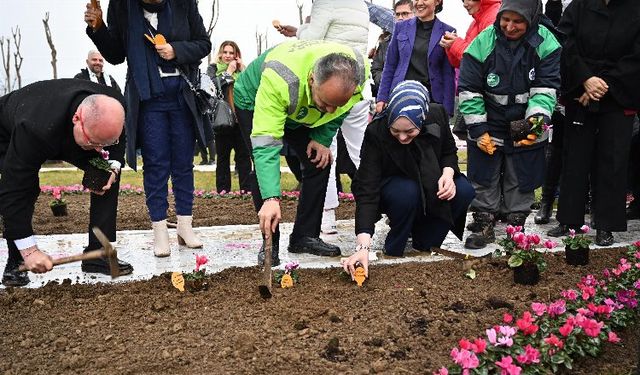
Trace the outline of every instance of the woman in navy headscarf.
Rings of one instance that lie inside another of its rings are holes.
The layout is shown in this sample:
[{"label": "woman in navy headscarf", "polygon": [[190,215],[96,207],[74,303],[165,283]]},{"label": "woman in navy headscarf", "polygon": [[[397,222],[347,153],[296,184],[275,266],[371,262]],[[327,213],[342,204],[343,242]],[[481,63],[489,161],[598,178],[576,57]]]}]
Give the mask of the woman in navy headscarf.
[{"label": "woman in navy headscarf", "polygon": [[402,256],[409,236],[413,238],[413,248],[427,252],[433,247],[439,247],[450,229],[461,239],[463,231],[467,208],[475,196],[473,188],[458,168],[457,149],[449,126],[447,113],[441,104],[429,104],[429,93],[419,82],[408,80],[399,83],[391,93],[388,108],[371,123],[366,130],[361,152],[361,162],[352,186],[356,201],[355,229],[357,237],[357,252],[343,262],[344,269],[352,273],[355,262],[361,262],[367,270],[369,252],[375,225],[383,213],[388,216],[390,229],[384,244],[385,255]]}]

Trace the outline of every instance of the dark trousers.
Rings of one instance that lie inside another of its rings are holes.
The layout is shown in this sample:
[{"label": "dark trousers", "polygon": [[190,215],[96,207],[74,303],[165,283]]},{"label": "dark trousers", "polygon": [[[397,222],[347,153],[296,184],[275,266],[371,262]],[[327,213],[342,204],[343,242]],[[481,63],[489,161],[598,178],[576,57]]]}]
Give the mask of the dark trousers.
[{"label": "dark trousers", "polygon": [[[440,218],[424,213],[419,184],[411,179],[400,176],[393,176],[383,185],[381,193],[381,211],[387,215],[389,219],[390,230],[385,241],[384,250],[387,255],[396,256],[402,256],[409,236],[411,234],[414,248],[420,250],[428,250],[433,247],[440,247],[452,225]],[[475,195],[475,191],[466,178],[460,176],[454,179],[456,186],[456,195],[450,202],[451,213],[454,223],[459,215],[466,215],[467,209]]]},{"label": "dark trousers", "polygon": [[171,177],[177,215],[192,216],[193,194],[194,188],[193,159],[195,139],[195,133],[192,115],[183,100],[179,96],[182,77],[169,77],[163,79],[165,90],[165,95],[152,101],[142,103],[140,114],[140,136],[142,144],[143,170],[143,182],[147,205],[151,221],[155,222],[166,219],[168,207],[168,181]]},{"label": "dark trousers", "polygon": [[564,135],[564,126],[565,116],[555,110],[552,116],[553,132],[552,141],[547,146],[547,155],[545,180],[542,189],[542,201],[549,203],[554,202],[559,183],[562,170],[562,150]]},{"label": "dark trousers", "polygon": [[239,185],[240,190],[247,192],[251,190],[249,176],[251,172],[251,164],[250,151],[243,140],[239,125],[231,129],[229,133],[215,134],[216,152],[217,159],[216,172],[216,190],[220,192],[224,191],[229,192],[231,189],[231,183],[230,160],[231,150],[235,150],[235,166],[238,173]]},{"label": "dark trousers", "polygon": [[[319,237],[321,221],[330,168],[319,169],[311,162],[306,153],[306,149],[310,141],[310,128],[302,127],[295,130],[285,128],[284,139],[297,154],[302,166],[302,175],[301,188],[294,227],[290,239],[290,243],[294,243],[303,237]],[[236,109],[236,113],[245,142],[249,140],[253,121],[253,111]],[[254,169],[251,175],[252,196],[256,211],[259,211],[263,203]]]},{"label": "dark trousers", "polygon": [[[626,231],[626,218],[625,214],[626,200],[627,172],[631,138],[633,117],[625,115],[622,109],[605,113],[580,113],[585,110],[578,104],[572,103],[566,107],[567,118],[565,124],[563,155],[563,163],[557,219],[562,224],[579,227],[584,223],[585,204],[589,186],[589,174],[592,173],[593,197],[592,212],[595,216],[593,226],[597,229],[609,231]],[[584,125],[573,124],[576,119]]]}]

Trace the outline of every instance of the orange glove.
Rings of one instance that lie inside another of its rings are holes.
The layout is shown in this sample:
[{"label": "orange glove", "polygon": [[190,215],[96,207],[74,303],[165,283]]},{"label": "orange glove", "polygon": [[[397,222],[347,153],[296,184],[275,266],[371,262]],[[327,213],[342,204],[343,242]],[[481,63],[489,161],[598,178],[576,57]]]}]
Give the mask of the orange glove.
[{"label": "orange glove", "polygon": [[486,131],[485,133],[480,136],[477,141],[477,144],[480,149],[484,152],[492,156],[496,149],[496,147],[492,140],[490,136]]},{"label": "orange glove", "polygon": [[535,143],[537,136],[534,134],[528,134],[526,139],[516,142],[515,146],[517,147],[524,146],[529,146]]}]

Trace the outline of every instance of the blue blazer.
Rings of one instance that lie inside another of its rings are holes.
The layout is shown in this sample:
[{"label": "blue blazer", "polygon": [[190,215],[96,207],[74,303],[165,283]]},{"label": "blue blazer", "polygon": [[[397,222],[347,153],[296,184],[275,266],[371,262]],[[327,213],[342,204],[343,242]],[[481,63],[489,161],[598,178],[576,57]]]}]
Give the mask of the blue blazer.
[{"label": "blue blazer", "polygon": [[[396,24],[387,52],[378,94],[376,100],[388,103],[391,90],[400,82],[405,79],[414,45],[418,20],[414,18],[407,20],[401,21]],[[429,44],[428,53],[428,66],[431,89],[431,96],[434,101],[443,105],[448,115],[453,116],[455,95],[455,71],[449,61],[443,48],[438,44],[445,31],[453,32],[454,28],[442,22],[436,16]]]}]

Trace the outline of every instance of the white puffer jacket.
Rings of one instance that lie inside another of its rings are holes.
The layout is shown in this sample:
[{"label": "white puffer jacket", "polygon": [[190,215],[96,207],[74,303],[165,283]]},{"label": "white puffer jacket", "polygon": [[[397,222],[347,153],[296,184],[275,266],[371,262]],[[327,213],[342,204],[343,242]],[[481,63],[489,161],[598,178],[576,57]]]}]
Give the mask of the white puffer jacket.
[{"label": "white puffer jacket", "polygon": [[297,35],[298,39],[303,40],[320,40],[331,41],[347,45],[355,49],[363,55],[367,54],[369,19],[368,8],[363,0],[314,0],[311,10],[311,18],[310,23],[305,23],[298,28]]}]

